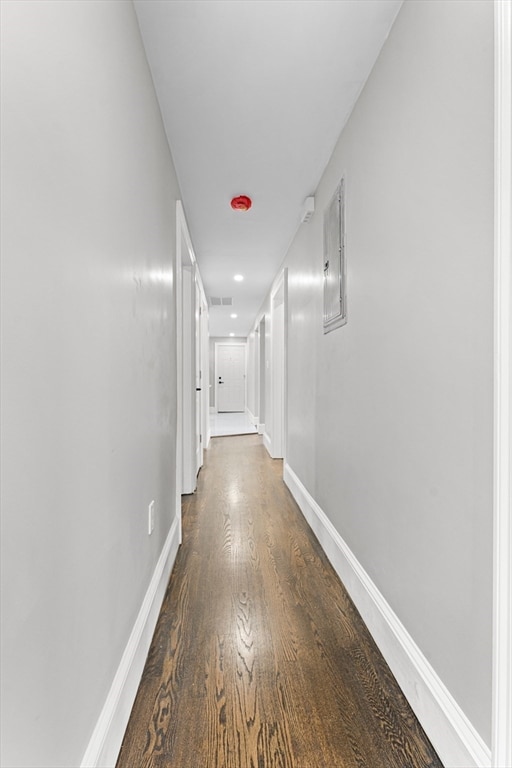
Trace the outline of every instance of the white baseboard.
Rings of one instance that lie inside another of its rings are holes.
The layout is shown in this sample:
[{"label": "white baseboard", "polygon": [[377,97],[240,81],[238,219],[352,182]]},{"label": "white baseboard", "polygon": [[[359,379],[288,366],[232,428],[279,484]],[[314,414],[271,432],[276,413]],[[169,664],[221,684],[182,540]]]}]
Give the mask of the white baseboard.
[{"label": "white baseboard", "polygon": [[267,433],[263,430],[263,443],[267,451],[272,458],[271,446],[271,442],[270,438]]},{"label": "white baseboard", "polygon": [[253,425],[257,427],[259,421],[258,417],[253,414],[249,408],[246,408],[246,415]]},{"label": "white baseboard", "polygon": [[258,423],[257,427],[258,433],[258,434],[263,435],[265,432],[265,424],[263,423]]},{"label": "white baseboard", "polygon": [[106,700],[81,763],[81,768],[114,768],[139,684],[169,578],[175,559],[179,544],[179,527],[177,518],[175,518],[166,540],[138,615]]},{"label": "white baseboard", "polygon": [[491,750],[484,742],[421,651],[333,525],[290,467],[285,463],[284,480],[357,608],[427,735],[446,768],[491,768]]}]

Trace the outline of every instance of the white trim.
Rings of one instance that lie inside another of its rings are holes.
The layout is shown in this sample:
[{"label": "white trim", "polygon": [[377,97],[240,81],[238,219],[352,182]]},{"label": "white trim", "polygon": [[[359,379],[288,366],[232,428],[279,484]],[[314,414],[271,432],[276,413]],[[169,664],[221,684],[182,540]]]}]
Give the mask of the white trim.
[{"label": "white trim", "polygon": [[178,518],[175,518],[172,524],[132,631],[110,689],[81,763],[81,768],[114,768],[142,674],[160,610],[179,545],[179,533]]},{"label": "white trim", "polygon": [[258,434],[263,435],[265,432],[265,424],[263,423],[258,423],[257,427],[258,433]]},{"label": "white trim", "polygon": [[251,410],[247,407],[246,408],[246,414],[248,418],[255,427],[258,427],[259,422],[258,417],[253,414]]},{"label": "white trim", "polygon": [[449,768],[491,768],[491,755],[489,749],[461,709],[448,690],[341,536],[290,467],[285,463],[284,480],[352,599],[441,760]]},{"label": "white trim", "polygon": [[193,265],[183,258],[181,276],[182,300],[182,381],[181,419],[182,427],[181,457],[182,465],[181,494],[192,494],[196,488],[198,467],[197,466],[197,453],[198,449],[196,427],[197,410],[196,405],[196,329],[195,325],[196,285],[194,279]]},{"label": "white trim", "polygon": [[211,436],[210,423],[210,408],[209,404],[210,392],[210,353],[209,330],[209,315],[208,304],[205,298],[202,296],[202,303],[200,323],[201,343],[201,412],[202,420],[203,450],[207,450],[209,446]]},{"label": "white trim", "polygon": [[494,636],[493,661],[493,768],[509,768],[512,764],[512,606],[512,513],[511,509],[512,415],[511,347],[512,343],[512,267],[511,263],[512,241],[512,0],[500,0],[494,4],[495,12],[495,264],[494,381]]},{"label": "white trim", "polygon": [[[270,408],[270,412],[266,416],[271,425],[270,447],[269,452],[272,458],[285,458],[286,443],[287,383],[286,373],[287,343],[287,268],[284,268],[275,279],[270,293],[270,314],[271,318],[270,335],[270,388],[271,400],[270,404],[265,403],[265,409]],[[283,315],[282,328],[278,328],[276,320],[276,298],[282,291],[282,300],[278,304],[283,307]]]},{"label": "white trim", "polygon": [[264,446],[269,454],[271,458],[275,458],[272,456],[271,445],[271,440],[265,429],[264,430],[265,425],[262,425],[263,430],[262,435],[263,433],[263,442]]},{"label": "white trim", "polygon": [[[181,493],[191,493],[195,490],[198,467],[197,457],[199,450],[196,441],[196,386],[197,362],[193,338],[202,333],[199,311],[199,303],[207,307],[207,302],[190,235],[182,203],[177,199],[176,204],[176,322],[177,344],[177,432],[176,475],[176,514],[181,517]],[[186,306],[183,299],[184,265],[190,276],[190,306]],[[190,342],[184,345],[184,327],[185,339]],[[187,312],[186,319],[183,312]]]},{"label": "white trim", "polygon": [[178,521],[180,544],[182,539],[181,505],[183,459],[183,419],[182,415],[183,405],[183,334],[182,311],[182,231],[187,228],[183,208],[181,201],[177,200],[175,209],[176,215],[176,249],[175,272],[175,286],[174,293],[176,312],[175,320],[176,326],[176,441],[175,448],[176,452],[175,471],[175,516]]}]

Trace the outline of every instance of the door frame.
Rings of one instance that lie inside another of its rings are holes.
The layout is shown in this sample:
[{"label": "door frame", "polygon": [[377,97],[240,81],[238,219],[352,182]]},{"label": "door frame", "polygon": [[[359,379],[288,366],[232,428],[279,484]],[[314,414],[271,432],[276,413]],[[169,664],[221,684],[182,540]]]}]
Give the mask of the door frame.
[{"label": "door frame", "polygon": [[[288,271],[286,267],[279,274],[273,284],[270,297],[270,386],[271,404],[265,404],[266,412],[266,421],[270,415],[270,436],[266,435],[267,439],[265,443],[272,458],[281,458],[286,459],[287,411],[287,312],[288,300],[287,283]],[[281,330],[276,326],[275,303],[276,299],[282,291],[283,319],[283,325]]]},{"label": "door frame", "polygon": [[210,366],[209,321],[208,304],[203,290],[201,298],[200,317],[201,337],[202,341],[201,368],[201,391],[203,450],[208,450],[211,435],[210,418]]},{"label": "door frame", "polygon": [[196,459],[198,451],[196,429],[196,394],[195,389],[196,345],[195,299],[196,293],[194,277],[193,262],[188,263],[187,255],[188,249],[184,248],[184,258],[181,265],[181,291],[182,305],[181,318],[182,328],[181,337],[182,341],[181,372],[181,392],[182,396],[180,409],[182,429],[181,436],[182,469],[181,478],[181,494],[188,494],[194,492],[196,485]]},{"label": "door frame", "polygon": [[494,7],[495,29],[495,180],[494,199],[495,221],[494,274],[494,552],[493,667],[492,766],[499,768],[512,765],[512,735],[510,729],[512,716],[512,445],[512,178],[512,0],[495,0]]},{"label": "door frame", "polygon": [[197,276],[194,282],[194,345],[193,388],[195,399],[195,449],[196,453],[194,466],[195,474],[194,482],[203,464],[204,459],[203,438],[204,425],[203,420],[202,383],[203,344],[202,331],[202,319],[203,303]]},{"label": "door frame", "polygon": [[266,316],[263,314],[258,317],[257,324],[259,332],[259,348],[258,352],[259,366],[258,374],[259,378],[258,391],[259,402],[258,403],[258,415],[259,419],[258,428],[258,434],[265,435],[266,407],[265,401],[266,383],[266,341],[265,337],[266,331]]},{"label": "door frame", "polygon": [[248,382],[250,377],[252,377],[253,396],[254,406],[254,412],[252,415],[253,423],[259,432],[259,426],[261,422],[260,405],[260,327],[259,323],[256,323],[252,331],[253,343],[253,364],[252,369],[248,375]]},{"label": "door frame", "polygon": [[247,410],[247,343],[238,341],[223,341],[219,342],[215,342],[215,359],[214,368],[215,372],[214,376],[215,384],[215,413],[219,413],[218,406],[218,377],[217,373],[218,367],[218,347],[223,346],[227,346],[231,347],[236,346],[244,348],[244,412],[245,414]]},{"label": "door frame", "polygon": [[[197,474],[196,459],[197,453],[196,436],[196,398],[191,396],[196,388],[196,356],[195,351],[196,339],[201,338],[201,349],[205,350],[201,357],[202,380],[208,381],[204,367],[208,352],[208,339],[203,336],[208,330],[207,316],[202,317],[207,310],[206,298],[181,200],[176,200],[176,325],[177,343],[176,390],[177,394],[176,433],[176,515],[179,520],[180,540],[181,542],[181,495],[195,491]],[[184,307],[183,296],[184,279],[183,274],[185,269],[190,272],[191,301],[188,307]],[[190,323],[189,346],[185,349],[184,329],[186,325],[184,321],[184,310]],[[207,393],[201,391],[200,406],[203,411]],[[205,420],[201,414],[200,424],[204,426]],[[202,440],[203,447],[207,440]]]}]

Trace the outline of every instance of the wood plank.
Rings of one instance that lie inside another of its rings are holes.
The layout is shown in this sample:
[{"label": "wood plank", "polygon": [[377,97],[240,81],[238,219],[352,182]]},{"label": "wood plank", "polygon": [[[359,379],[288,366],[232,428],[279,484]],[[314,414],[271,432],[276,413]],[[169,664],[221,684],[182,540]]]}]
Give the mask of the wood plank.
[{"label": "wood plank", "polygon": [[213,439],[194,495],[183,498],[183,543],[180,547],[116,768],[443,768],[355,608],[283,482],[281,461],[270,459],[258,435]]}]

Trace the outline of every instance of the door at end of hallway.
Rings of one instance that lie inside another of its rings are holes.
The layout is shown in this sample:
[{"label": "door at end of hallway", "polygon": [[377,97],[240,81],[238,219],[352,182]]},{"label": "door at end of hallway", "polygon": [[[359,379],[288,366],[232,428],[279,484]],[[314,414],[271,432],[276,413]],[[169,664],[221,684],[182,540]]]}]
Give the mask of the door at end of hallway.
[{"label": "door at end of hallway", "polygon": [[244,412],[246,403],[246,344],[232,344],[216,343],[215,347],[216,367],[216,412]]}]

